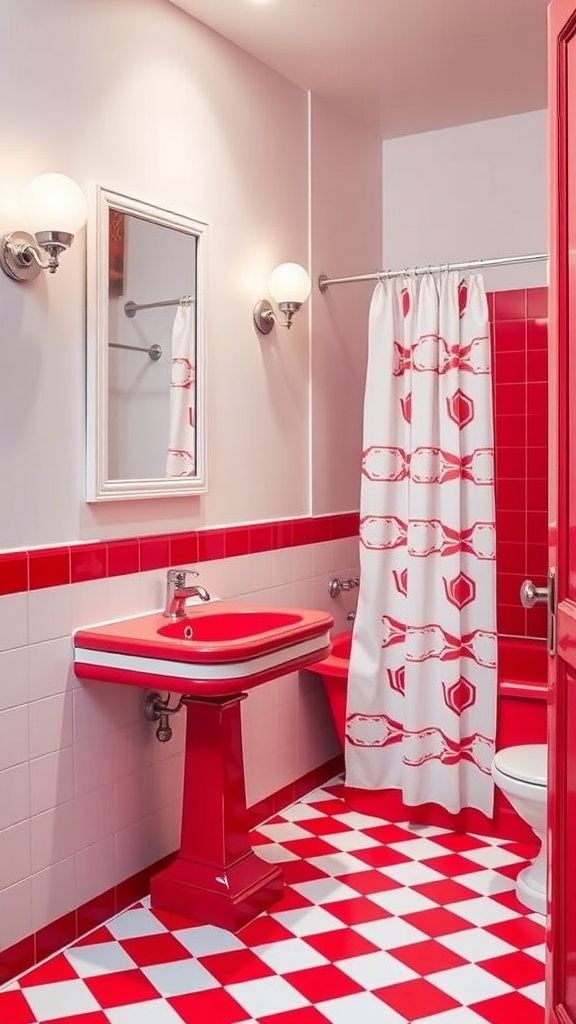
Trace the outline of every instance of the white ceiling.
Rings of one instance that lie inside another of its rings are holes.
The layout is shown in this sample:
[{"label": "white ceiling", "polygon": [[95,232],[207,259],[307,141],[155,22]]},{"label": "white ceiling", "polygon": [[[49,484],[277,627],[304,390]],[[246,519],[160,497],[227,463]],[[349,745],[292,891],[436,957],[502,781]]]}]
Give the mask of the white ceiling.
[{"label": "white ceiling", "polygon": [[546,0],[259,0],[169,0],[303,88],[310,89],[385,139],[404,135],[544,108],[546,104]]}]

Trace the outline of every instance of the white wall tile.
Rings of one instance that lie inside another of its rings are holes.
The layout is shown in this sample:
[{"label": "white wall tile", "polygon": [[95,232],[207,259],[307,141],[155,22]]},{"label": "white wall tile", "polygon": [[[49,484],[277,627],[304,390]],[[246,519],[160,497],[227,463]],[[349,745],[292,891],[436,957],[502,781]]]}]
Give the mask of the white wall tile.
[{"label": "white wall tile", "polygon": [[5,949],[31,934],[34,930],[32,920],[32,882],[30,877],[0,890],[0,950]]},{"label": "white wall tile", "polygon": [[59,694],[39,700],[32,701],[29,706],[30,740],[30,756],[35,758],[71,745],[73,741],[73,694],[69,692]]},{"label": "white wall tile", "polygon": [[29,648],[29,679],[30,697],[31,701],[58,694],[63,694],[66,690],[75,687],[72,663],[73,653],[70,635],[59,638],[42,642],[31,644]]},{"label": "white wall tile", "polygon": [[142,704],[141,691],[137,688],[83,680],[81,686],[74,690],[73,700],[74,740],[76,744],[90,737],[101,736],[109,736],[123,726],[133,722],[142,714]]},{"label": "white wall tile", "polygon": [[79,906],[115,885],[117,881],[115,857],[115,839],[112,834],[103,839],[78,851],[75,858],[76,862],[77,894]]},{"label": "white wall tile", "polygon": [[5,651],[0,651],[0,711],[27,703],[29,699],[29,647],[20,647]]},{"label": "white wall tile", "polygon": [[114,787],[115,832],[132,825],[151,814],[151,768],[147,765],[131,775],[126,775],[116,780]]},{"label": "white wall tile", "polygon": [[68,746],[54,752],[30,760],[30,788],[31,792],[30,809],[32,815],[36,815],[73,799],[75,795],[75,779],[74,750],[72,746]]},{"label": "white wall tile", "polygon": [[138,573],[108,578],[107,582],[108,598],[108,613],[110,620],[120,619],[146,613],[149,610],[145,602],[145,591],[141,587]]},{"label": "white wall tile", "polygon": [[25,763],[0,771],[0,830],[27,819],[30,814],[30,773],[29,764]]},{"label": "white wall tile", "polygon": [[120,828],[115,834],[116,862],[118,877],[118,881],[129,877],[148,865],[154,859],[150,856],[152,823],[150,814],[145,819],[141,819],[124,828]]},{"label": "white wall tile", "polygon": [[150,788],[149,799],[151,812],[155,812],[176,802],[182,807],[183,777],[183,771],[184,763],[181,754],[176,754],[154,765],[150,778]]},{"label": "white wall tile", "polygon": [[57,919],[77,907],[79,903],[76,876],[76,864],[75,857],[71,856],[50,865],[46,869],[36,872],[32,877],[32,907],[33,929],[38,930],[47,923]]},{"label": "white wall tile", "polygon": [[108,607],[108,582],[106,578],[86,581],[72,585],[71,590],[72,628],[75,630],[109,620]]},{"label": "white wall tile", "polygon": [[149,855],[152,861],[158,860],[178,849],[180,845],[181,827],[181,803],[179,800],[164,806],[152,814],[149,821]]},{"label": "white wall tile", "polygon": [[9,887],[31,875],[31,829],[29,819],[2,830],[0,834],[0,886]]},{"label": "white wall tile", "polygon": [[0,771],[21,763],[27,763],[30,757],[29,734],[29,710],[27,705],[22,705],[0,712]]},{"label": "white wall tile", "polygon": [[71,587],[67,585],[51,587],[30,591],[28,595],[29,617],[29,642],[33,644],[62,637],[69,637],[72,627],[72,616]]},{"label": "white wall tile", "polygon": [[116,737],[113,732],[106,736],[98,735],[94,737],[89,737],[76,744],[75,750],[76,795],[80,796],[114,782],[117,776]]},{"label": "white wall tile", "polygon": [[113,834],[115,827],[114,800],[114,792],[112,784],[75,798],[75,818],[76,838],[75,847],[77,851],[92,845]]},{"label": "white wall tile", "polygon": [[141,607],[146,611],[162,610],[165,602],[166,582],[167,569],[159,569],[140,573],[140,599]]},{"label": "white wall tile", "polygon": [[72,800],[34,816],[30,820],[31,838],[31,851],[32,869],[34,873],[39,872],[73,855],[79,842],[79,834],[76,819],[76,802]]},{"label": "white wall tile", "polygon": [[0,651],[5,651],[25,646],[28,642],[28,593],[18,593],[16,594],[4,595],[0,597]]}]

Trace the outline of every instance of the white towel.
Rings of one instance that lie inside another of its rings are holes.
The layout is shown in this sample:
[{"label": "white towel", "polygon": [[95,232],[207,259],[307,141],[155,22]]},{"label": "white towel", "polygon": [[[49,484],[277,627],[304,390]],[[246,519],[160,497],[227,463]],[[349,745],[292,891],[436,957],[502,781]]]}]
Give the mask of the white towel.
[{"label": "white towel", "polygon": [[193,302],[183,300],[177,308],[172,333],[172,355],[170,393],[170,420],[166,470],[167,477],[179,477],[194,476],[196,471],[195,444],[195,319]]}]

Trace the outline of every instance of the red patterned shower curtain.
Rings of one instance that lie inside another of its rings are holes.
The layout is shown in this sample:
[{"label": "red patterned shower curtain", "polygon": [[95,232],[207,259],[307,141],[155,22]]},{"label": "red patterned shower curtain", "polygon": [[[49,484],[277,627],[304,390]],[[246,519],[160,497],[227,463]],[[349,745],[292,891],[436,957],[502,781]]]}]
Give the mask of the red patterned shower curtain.
[{"label": "red patterned shower curtain", "polygon": [[368,368],[365,393],[360,536],[361,581],[351,656],[347,715],[346,784],[365,789],[399,789],[407,806],[433,802],[454,813],[467,806],[492,814],[493,792],[490,767],[494,751],[497,684],[492,386],[487,302],[481,275],[471,275],[467,283],[454,272],[378,283],[370,308]]}]

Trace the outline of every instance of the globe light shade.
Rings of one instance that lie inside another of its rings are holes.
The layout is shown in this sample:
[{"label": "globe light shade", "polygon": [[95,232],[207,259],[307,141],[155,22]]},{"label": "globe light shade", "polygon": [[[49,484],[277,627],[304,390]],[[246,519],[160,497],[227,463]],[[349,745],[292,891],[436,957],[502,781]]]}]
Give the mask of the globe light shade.
[{"label": "globe light shade", "polygon": [[300,304],[307,300],[311,291],[311,282],[310,277],[306,270],[298,263],[287,262],[279,265],[271,272],[269,280],[269,292],[278,305],[282,303],[296,303]]},{"label": "globe light shade", "polygon": [[46,232],[63,232],[73,235],[83,226],[87,218],[87,204],[83,193],[78,184],[70,178],[59,173],[47,173],[33,179],[25,189],[23,200],[24,211],[31,231],[35,234]]}]

